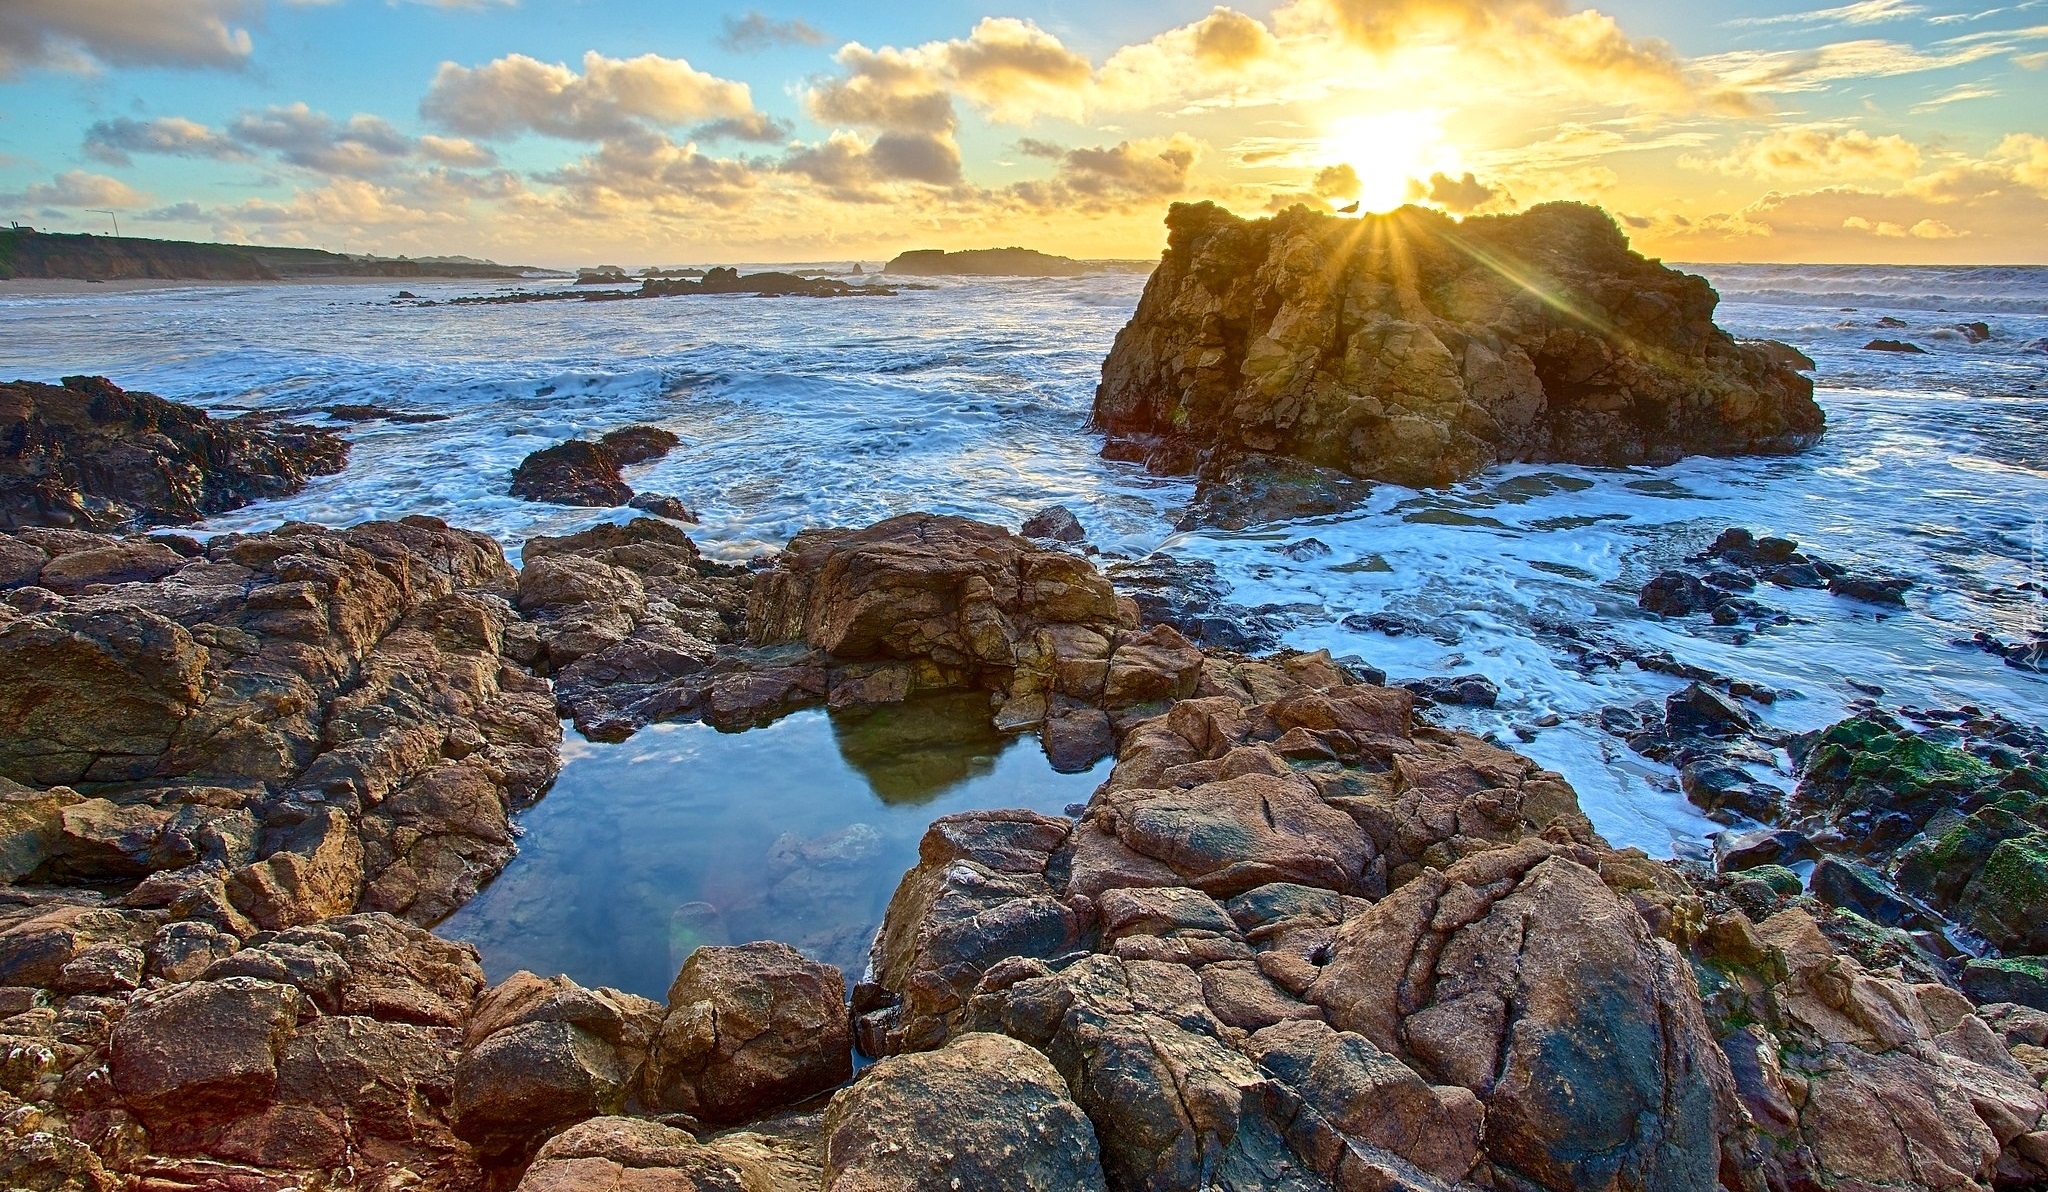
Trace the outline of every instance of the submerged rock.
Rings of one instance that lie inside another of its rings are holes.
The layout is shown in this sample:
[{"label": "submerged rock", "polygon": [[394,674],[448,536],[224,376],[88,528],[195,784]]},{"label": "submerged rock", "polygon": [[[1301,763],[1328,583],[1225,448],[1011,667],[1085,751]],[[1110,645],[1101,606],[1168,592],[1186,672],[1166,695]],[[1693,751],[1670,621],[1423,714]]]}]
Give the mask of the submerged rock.
[{"label": "submerged rock", "polygon": [[348,459],[349,443],[328,431],[274,423],[252,416],[229,420],[213,419],[203,410],[140,392],[124,391],[103,377],[66,377],[61,387],[24,381],[0,384],[0,531],[44,526],[93,531],[132,530],[151,525],[187,523],[259,500],[291,495],[314,477],[340,472]]},{"label": "submerged rock", "polygon": [[1516,215],[1454,220],[1416,207],[1359,222],[1295,209],[1266,220],[1245,221],[1207,203],[1174,205],[1168,216],[1169,249],[1106,362],[1094,409],[1094,424],[1143,453],[1155,471],[1186,471],[1203,451],[1225,460],[1245,452],[1280,454],[1359,477],[1420,486],[1450,483],[1501,461],[1558,461],[1613,465],[1666,462],[1691,454],[1789,453],[1811,446],[1824,428],[1810,380],[1770,350],[1736,342],[1711,322],[1716,296],[1708,283],[1632,253],[1613,219],[1589,206],[1553,202]]}]

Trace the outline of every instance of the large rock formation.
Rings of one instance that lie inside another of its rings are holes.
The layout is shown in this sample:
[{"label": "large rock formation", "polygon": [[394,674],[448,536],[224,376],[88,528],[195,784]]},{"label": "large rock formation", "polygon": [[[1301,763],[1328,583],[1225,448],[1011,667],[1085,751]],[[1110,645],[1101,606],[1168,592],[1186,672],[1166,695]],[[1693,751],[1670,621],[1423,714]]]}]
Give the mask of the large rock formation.
[{"label": "large rock formation", "polygon": [[347,461],[349,444],[329,431],[274,424],[255,417],[215,420],[202,410],[140,392],[127,392],[100,377],[67,377],[61,387],[26,381],[0,384],[0,531],[43,526],[85,530],[130,530],[149,525],[187,523],[261,499],[281,497],[298,491],[311,477],[339,472]]},{"label": "large rock formation", "polygon": [[206,919],[237,934],[295,926],[360,909],[385,910],[428,925],[452,912],[513,855],[510,810],[540,795],[557,770],[560,732],[546,683],[500,652],[515,614],[503,596],[515,577],[495,542],[423,517],[338,531],[293,524],[265,534],[218,536],[202,548],[189,540],[124,540],[72,531],[30,530],[0,538],[0,556],[16,560],[0,615],[0,770],[15,831],[7,869],[23,877],[132,886],[124,902]]},{"label": "large rock formation", "polygon": [[1204,202],[1174,205],[1168,216],[1169,248],[1103,367],[1093,421],[1113,439],[1107,450],[1169,472],[1224,465],[1250,452],[1289,456],[1356,476],[1418,486],[1447,484],[1501,461],[1551,461],[1617,465],[1668,462],[1688,454],[1788,453],[1812,445],[1824,426],[1808,380],[1766,347],[1737,343],[1711,321],[1717,297],[1707,282],[1634,254],[1611,217],[1590,206],[1553,202],[1517,215],[1456,220],[1417,208],[1350,220],[1298,209],[1250,222]]}]

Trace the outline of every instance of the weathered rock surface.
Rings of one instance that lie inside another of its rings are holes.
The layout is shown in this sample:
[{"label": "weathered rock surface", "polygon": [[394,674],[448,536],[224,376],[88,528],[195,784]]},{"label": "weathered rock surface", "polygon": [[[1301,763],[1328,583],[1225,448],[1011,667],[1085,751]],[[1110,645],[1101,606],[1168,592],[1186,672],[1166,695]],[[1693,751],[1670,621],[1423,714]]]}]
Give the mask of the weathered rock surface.
[{"label": "weathered rock surface", "polygon": [[851,1025],[846,1007],[844,979],[837,968],[807,959],[785,944],[762,942],[733,947],[702,947],[693,952],[674,982],[646,1077],[648,1102],[665,1110],[687,1113],[703,1121],[724,1124],[743,1121],[837,1086],[851,1076]]},{"label": "weathered rock surface", "polygon": [[[448,914],[512,856],[509,810],[541,793],[556,769],[559,734],[546,684],[500,652],[515,615],[499,594],[514,578],[495,543],[425,518],[334,531],[294,524],[266,534],[219,536],[171,570],[65,586],[71,595],[23,586],[0,617],[0,777],[45,794],[12,803],[23,862],[50,878],[137,881],[132,905],[165,908],[238,932],[286,928],[362,908],[388,910],[428,924]],[[75,559],[123,551],[120,540],[66,531],[29,530],[4,541],[28,544],[48,555],[37,581]],[[95,793],[87,800],[55,792],[82,784]],[[26,809],[44,799],[40,822]]]},{"label": "weathered rock surface", "polygon": [[969,1032],[938,1050],[884,1059],[834,1098],[824,1120],[826,1156],[824,1189],[897,1189],[906,1192],[1013,1189],[1025,1192],[1084,1192],[1105,1187],[1093,1126],[1070,1096],[1060,1074],[1039,1051],[1001,1034]]},{"label": "weathered rock surface", "polygon": [[815,1192],[821,1186],[817,1160],[806,1149],[781,1138],[745,1132],[729,1134],[702,1143],[685,1131],[644,1119],[602,1116],[571,1127],[545,1142],[518,1186],[518,1192]]},{"label": "weathered rock surface", "polygon": [[312,477],[341,471],[348,457],[348,443],[328,431],[272,423],[258,418],[213,419],[203,410],[140,392],[127,392],[100,377],[68,377],[60,387],[26,381],[0,384],[0,531],[42,526],[82,530],[132,530],[151,525],[187,523],[258,500],[296,493]]},{"label": "weathered rock surface", "polygon": [[1553,202],[1516,215],[1453,220],[1414,208],[1357,221],[1295,209],[1265,220],[1245,221],[1207,203],[1175,205],[1168,214],[1169,249],[1104,365],[1094,423],[1160,471],[1190,471],[1205,455],[1217,462],[1245,452],[1277,453],[1360,477],[1420,486],[1449,483],[1501,461],[1655,464],[1692,454],[1790,453],[1812,445],[1824,427],[1809,379],[1766,349],[1737,342],[1711,322],[1717,298],[1708,283],[1632,253],[1614,220],[1593,207]]}]

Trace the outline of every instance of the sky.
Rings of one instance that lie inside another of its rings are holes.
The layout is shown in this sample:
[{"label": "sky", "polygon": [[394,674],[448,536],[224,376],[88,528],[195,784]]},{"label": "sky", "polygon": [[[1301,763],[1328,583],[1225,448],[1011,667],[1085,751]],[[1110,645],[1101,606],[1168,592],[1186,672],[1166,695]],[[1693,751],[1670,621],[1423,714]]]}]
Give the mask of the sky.
[{"label": "sky", "polygon": [[1075,257],[1156,257],[1168,203],[1208,199],[1251,217],[1299,204],[1378,211],[1413,202],[1469,217],[1567,198],[1605,206],[1646,255],[1691,262],[2048,263],[2048,1],[1863,0],[1818,8],[1769,0],[1576,6],[1569,0],[1281,0],[1236,8],[1178,0],[834,3],[673,0],[0,0],[0,217],[50,230],[312,246],[353,253],[466,255],[548,266],[878,260],[909,248],[1023,245]]}]

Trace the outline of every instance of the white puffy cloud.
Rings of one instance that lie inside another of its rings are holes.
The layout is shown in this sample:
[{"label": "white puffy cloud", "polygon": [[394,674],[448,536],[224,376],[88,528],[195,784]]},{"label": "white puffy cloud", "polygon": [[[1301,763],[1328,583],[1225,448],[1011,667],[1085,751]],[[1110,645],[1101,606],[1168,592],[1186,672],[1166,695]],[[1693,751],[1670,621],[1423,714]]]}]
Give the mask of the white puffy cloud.
[{"label": "white puffy cloud", "polygon": [[150,196],[113,177],[75,170],[59,174],[48,183],[32,183],[19,192],[0,193],[0,203],[10,206],[85,209],[129,209],[147,206],[151,201]]},{"label": "white puffy cloud", "polygon": [[240,68],[251,56],[252,42],[245,24],[260,13],[257,0],[5,0],[0,3],[0,79],[12,78],[25,68],[42,66],[88,71],[103,65],[231,69]]},{"label": "white puffy cloud", "polygon": [[529,131],[570,140],[598,141],[645,131],[648,126],[673,126],[702,120],[749,115],[753,110],[748,86],[694,69],[686,60],[649,54],[630,59],[611,59],[591,50],[582,57],[582,72],[515,53],[475,68],[444,61],[420,106],[422,116],[452,131],[473,137],[501,137]]},{"label": "white puffy cloud", "polygon": [[1874,136],[1862,129],[1823,125],[1786,126],[1743,142],[1721,156],[1686,154],[1677,159],[1682,167],[1753,176],[1766,179],[1873,177],[1907,178],[1919,172],[1922,156],[1919,146],[1897,134]]},{"label": "white puffy cloud", "polygon": [[180,117],[165,117],[142,121],[124,117],[95,122],[87,130],[84,147],[89,156],[113,165],[132,165],[132,154],[154,154],[223,160],[248,156],[246,150],[229,137],[201,123]]}]

